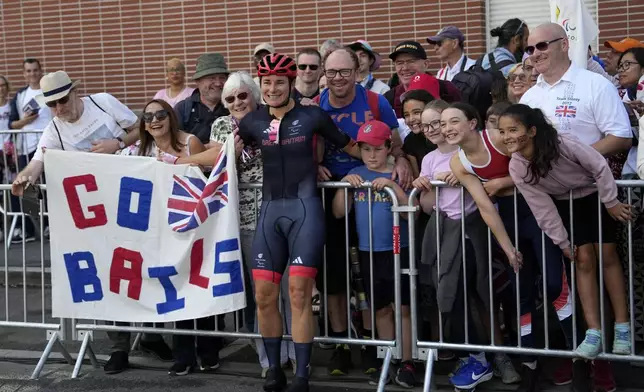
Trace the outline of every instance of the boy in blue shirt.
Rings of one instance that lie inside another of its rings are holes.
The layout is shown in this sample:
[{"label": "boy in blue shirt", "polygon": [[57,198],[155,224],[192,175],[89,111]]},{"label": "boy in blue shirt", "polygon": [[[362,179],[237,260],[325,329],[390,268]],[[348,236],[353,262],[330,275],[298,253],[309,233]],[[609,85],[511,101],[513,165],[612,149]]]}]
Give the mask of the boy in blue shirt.
[{"label": "boy in blue shirt", "polygon": [[[360,267],[365,283],[365,291],[369,297],[371,290],[371,285],[373,281],[374,298],[370,298],[376,312],[375,318],[378,337],[384,340],[393,340],[395,336],[394,319],[394,258],[393,229],[392,199],[383,188],[388,187],[394,190],[399,205],[408,205],[408,195],[397,183],[391,180],[393,165],[388,163],[388,157],[391,151],[391,128],[381,121],[373,120],[367,122],[360,127],[357,136],[364,165],[354,167],[341,181],[350,183],[356,189],[352,190],[347,189],[348,197],[347,214],[354,207],[358,238]],[[409,309],[410,300],[409,275],[401,275],[401,288],[403,345],[402,363],[395,377],[396,384],[412,389],[415,385],[415,371],[411,354],[411,325]],[[400,259],[401,268],[407,268],[409,264],[409,245],[408,224],[400,225]],[[372,190],[371,212],[373,256],[373,280],[369,276],[371,270],[370,265],[369,199],[368,190],[359,187],[366,181],[372,182]],[[345,217],[344,192],[336,192],[332,206],[334,216],[338,219]],[[380,376],[378,372],[373,374],[370,383],[376,386]],[[391,381],[387,375],[387,382]]]}]

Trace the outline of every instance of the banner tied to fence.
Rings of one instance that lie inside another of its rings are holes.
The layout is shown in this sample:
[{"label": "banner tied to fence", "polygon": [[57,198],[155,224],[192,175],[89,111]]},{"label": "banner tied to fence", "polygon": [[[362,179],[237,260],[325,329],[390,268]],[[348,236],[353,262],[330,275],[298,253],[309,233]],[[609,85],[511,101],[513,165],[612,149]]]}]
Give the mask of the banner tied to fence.
[{"label": "banner tied to fence", "polygon": [[208,179],[195,167],[163,163],[151,158],[49,150],[45,154],[48,206],[51,237],[52,304],[53,317],[138,322],[158,322],[191,319],[234,311],[245,307],[243,264],[239,236],[238,193],[234,143],[231,137],[220,154]]}]

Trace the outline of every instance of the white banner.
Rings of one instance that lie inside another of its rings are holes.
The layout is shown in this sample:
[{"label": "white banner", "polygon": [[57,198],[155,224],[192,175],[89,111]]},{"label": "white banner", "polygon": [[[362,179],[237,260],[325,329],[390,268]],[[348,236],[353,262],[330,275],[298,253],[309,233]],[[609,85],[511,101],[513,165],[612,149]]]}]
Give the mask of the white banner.
[{"label": "white banner", "polygon": [[239,239],[238,192],[233,138],[229,138],[208,180],[196,167],[171,165],[145,157],[131,157],[50,150],[45,153],[49,220],[51,231],[52,307],[54,317],[140,322],[173,321],[197,318],[234,311],[245,307],[243,264]]},{"label": "white banner", "polygon": [[570,43],[569,56],[574,65],[583,69],[587,69],[588,51],[588,47],[594,39],[598,36],[599,32],[597,25],[588,10],[583,0],[550,0],[551,16],[551,22],[556,23],[562,26],[566,32]]}]

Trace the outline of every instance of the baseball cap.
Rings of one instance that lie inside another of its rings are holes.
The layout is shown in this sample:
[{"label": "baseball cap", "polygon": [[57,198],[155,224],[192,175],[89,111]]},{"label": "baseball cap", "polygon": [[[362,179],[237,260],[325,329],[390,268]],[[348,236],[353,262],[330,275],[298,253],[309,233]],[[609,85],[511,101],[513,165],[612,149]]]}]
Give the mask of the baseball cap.
[{"label": "baseball cap", "polygon": [[374,50],[368,42],[364,40],[357,40],[347,45],[347,47],[354,51],[363,50],[367,52],[374,60],[374,61],[370,68],[372,72],[376,70],[380,67],[382,60],[380,54]]},{"label": "baseball cap", "polygon": [[391,129],[388,125],[383,122],[376,120],[371,120],[366,122],[359,128],[357,138],[357,142],[363,142],[375,146],[379,146],[383,144],[386,140],[390,140],[392,135]]},{"label": "baseball cap", "polygon": [[618,52],[622,53],[631,48],[640,47],[644,48],[644,44],[638,40],[631,38],[626,37],[620,41],[605,41],[603,45],[607,48],[613,49]]},{"label": "baseball cap", "polygon": [[424,90],[428,92],[437,99],[440,99],[440,86],[438,80],[433,76],[426,73],[415,75],[410,82],[407,90],[402,94],[400,98],[401,102],[403,102],[407,93],[414,90]]},{"label": "baseball cap", "polygon": [[430,44],[435,44],[440,42],[445,39],[456,39],[460,42],[464,42],[465,38],[461,31],[457,27],[453,26],[447,26],[443,28],[434,36],[427,38],[427,42]]},{"label": "baseball cap", "polygon": [[390,59],[393,60],[400,54],[407,53],[415,56],[420,59],[427,59],[427,55],[424,49],[419,42],[413,41],[404,41],[395,46],[394,50],[389,56]]},{"label": "baseball cap", "polygon": [[254,48],[253,55],[254,55],[261,51],[267,51],[270,53],[274,53],[275,51],[275,49],[273,45],[269,43],[261,43]]}]

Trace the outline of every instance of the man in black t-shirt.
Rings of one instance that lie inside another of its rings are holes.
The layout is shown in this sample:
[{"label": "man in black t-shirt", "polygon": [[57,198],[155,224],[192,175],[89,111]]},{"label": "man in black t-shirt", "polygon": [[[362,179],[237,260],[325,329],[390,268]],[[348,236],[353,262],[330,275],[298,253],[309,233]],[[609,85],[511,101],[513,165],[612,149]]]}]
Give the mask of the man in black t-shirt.
[{"label": "man in black t-shirt", "polygon": [[319,95],[319,80],[322,74],[321,59],[320,53],[315,48],[304,48],[297,54],[296,61],[298,69],[293,98],[299,102],[303,98],[312,99]]}]

